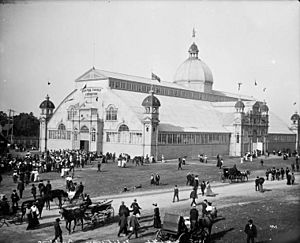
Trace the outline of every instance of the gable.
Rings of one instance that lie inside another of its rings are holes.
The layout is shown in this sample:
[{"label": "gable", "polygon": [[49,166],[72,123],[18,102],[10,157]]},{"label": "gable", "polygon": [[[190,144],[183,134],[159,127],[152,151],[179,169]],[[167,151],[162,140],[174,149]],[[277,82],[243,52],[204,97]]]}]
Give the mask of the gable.
[{"label": "gable", "polygon": [[109,78],[105,76],[97,71],[97,70],[93,68],[91,69],[75,80],[76,82],[92,80],[97,80],[105,79]]}]

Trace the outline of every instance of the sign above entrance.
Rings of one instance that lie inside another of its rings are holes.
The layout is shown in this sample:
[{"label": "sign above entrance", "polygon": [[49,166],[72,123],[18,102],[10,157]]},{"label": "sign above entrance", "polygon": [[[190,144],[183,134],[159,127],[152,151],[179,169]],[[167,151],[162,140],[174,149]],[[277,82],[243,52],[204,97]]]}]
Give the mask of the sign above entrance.
[{"label": "sign above entrance", "polygon": [[82,93],[83,93],[85,98],[98,97],[99,93],[101,92],[102,88],[96,87],[89,87],[85,88],[83,91],[82,89]]}]

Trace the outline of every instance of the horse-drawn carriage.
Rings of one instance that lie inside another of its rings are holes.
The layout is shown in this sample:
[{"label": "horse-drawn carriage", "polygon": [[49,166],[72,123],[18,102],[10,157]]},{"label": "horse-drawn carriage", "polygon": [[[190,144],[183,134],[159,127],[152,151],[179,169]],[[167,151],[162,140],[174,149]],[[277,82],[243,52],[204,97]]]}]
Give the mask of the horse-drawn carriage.
[{"label": "horse-drawn carriage", "polygon": [[243,171],[239,171],[235,166],[231,168],[227,167],[223,167],[223,171],[221,174],[221,178],[222,182],[226,182],[224,181],[229,180],[230,183],[235,182],[241,182],[248,181],[248,176],[250,175],[250,171],[249,170]]},{"label": "horse-drawn carriage", "polygon": [[112,201],[114,200],[105,200],[100,202],[94,203],[88,206],[85,212],[85,219],[90,221],[94,226],[99,223],[104,223],[113,218],[114,216],[114,209],[112,206]]},{"label": "horse-drawn carriage", "polygon": [[164,217],[163,226],[162,224],[162,229],[158,230],[156,234],[156,240],[163,241],[175,241],[181,243],[185,243],[189,242],[194,243],[206,243],[210,235],[213,223],[213,219],[210,215],[200,219],[195,230],[190,230],[188,226],[189,218],[185,217],[175,214],[166,213]]},{"label": "horse-drawn carriage", "polygon": [[71,222],[74,221],[73,232],[74,232],[76,226],[78,221],[80,220],[82,229],[83,231],[83,220],[88,221],[87,224],[91,224],[95,227],[98,223],[104,223],[113,218],[114,216],[114,210],[111,204],[113,200],[106,200],[94,203],[90,205],[84,203],[77,205],[71,205],[62,207],[60,212],[61,214],[64,218],[66,222],[66,228],[71,234]]}]

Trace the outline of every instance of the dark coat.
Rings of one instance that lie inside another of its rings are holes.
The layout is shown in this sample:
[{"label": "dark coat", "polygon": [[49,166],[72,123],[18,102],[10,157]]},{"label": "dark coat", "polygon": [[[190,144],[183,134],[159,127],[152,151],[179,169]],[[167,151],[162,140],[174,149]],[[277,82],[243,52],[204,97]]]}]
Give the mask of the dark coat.
[{"label": "dark coat", "polygon": [[125,205],[121,205],[119,209],[119,216],[122,217],[120,216],[125,215],[125,217],[128,217],[129,215],[129,210],[127,206]]},{"label": "dark coat", "polygon": [[196,220],[197,222],[199,215],[199,213],[197,209],[196,208],[192,208],[190,211],[190,220]]},{"label": "dark coat", "polygon": [[139,227],[140,226],[138,221],[136,217],[135,216],[131,216],[129,222],[129,226],[133,228],[133,231],[138,231]]},{"label": "dark coat", "polygon": [[190,198],[198,198],[197,194],[195,190],[193,190],[190,194]]},{"label": "dark coat", "polygon": [[60,236],[62,234],[62,230],[61,230],[59,222],[55,222],[54,226],[55,232],[55,236]]},{"label": "dark coat", "polygon": [[257,231],[256,226],[252,224],[252,225],[251,229],[249,224],[246,224],[244,232],[249,236],[247,237],[255,238],[253,237],[257,237]]},{"label": "dark coat", "polygon": [[119,224],[120,228],[127,227],[128,223],[127,225],[127,218],[123,213],[119,220]]},{"label": "dark coat", "polygon": [[23,182],[19,182],[17,188],[19,191],[24,191],[25,187]]}]

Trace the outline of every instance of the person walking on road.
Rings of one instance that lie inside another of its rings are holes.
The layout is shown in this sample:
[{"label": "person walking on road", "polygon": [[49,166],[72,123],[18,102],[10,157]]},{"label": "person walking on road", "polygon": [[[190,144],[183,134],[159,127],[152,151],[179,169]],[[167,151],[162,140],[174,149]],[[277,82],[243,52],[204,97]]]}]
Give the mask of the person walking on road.
[{"label": "person walking on road", "polygon": [[202,181],[202,183],[200,185],[202,196],[204,196],[206,187],[206,185],[205,181]]},{"label": "person walking on road", "polygon": [[178,202],[179,200],[179,190],[176,184],[174,188],[173,202],[174,204],[175,201],[175,199],[176,197]]},{"label": "person walking on road", "polygon": [[130,239],[130,238],[134,233],[135,235],[135,237],[138,238],[138,230],[140,226],[138,220],[135,215],[134,213],[130,218],[129,222],[130,230],[131,231],[128,236],[128,239]]},{"label": "person walking on road", "polygon": [[257,236],[257,231],[256,227],[253,223],[253,221],[251,218],[246,225],[244,231],[247,235],[247,243],[254,243],[255,241],[254,237],[255,239]]},{"label": "person walking on road", "polygon": [[25,186],[23,181],[19,181],[17,187],[18,192],[19,190],[20,198],[22,199],[24,188],[25,190]]},{"label": "person walking on road", "polygon": [[197,205],[196,201],[197,195],[196,191],[197,190],[193,189],[190,194],[190,199],[192,199],[191,204],[192,207],[194,203],[196,205]]},{"label": "person walking on road", "polygon": [[60,218],[57,218],[55,221],[54,225],[55,233],[55,237],[52,241],[52,243],[54,243],[55,242],[57,238],[59,238],[61,243],[63,242],[62,234],[62,230],[61,230],[59,222],[60,222]]}]

